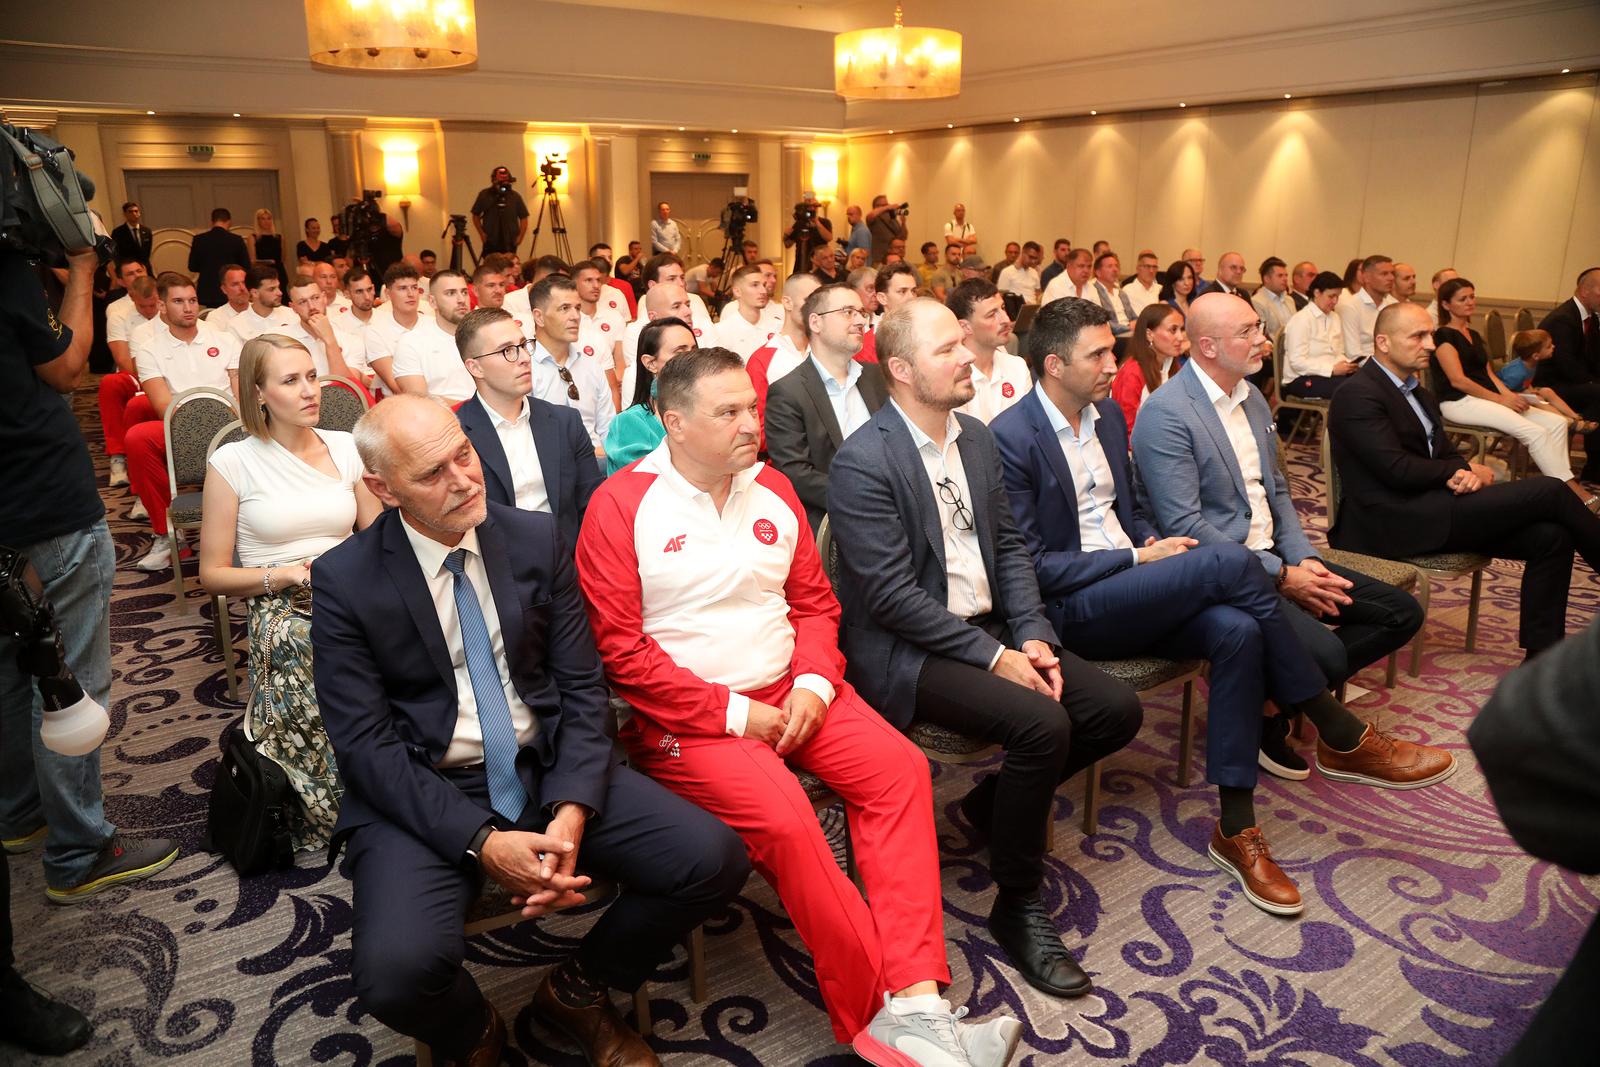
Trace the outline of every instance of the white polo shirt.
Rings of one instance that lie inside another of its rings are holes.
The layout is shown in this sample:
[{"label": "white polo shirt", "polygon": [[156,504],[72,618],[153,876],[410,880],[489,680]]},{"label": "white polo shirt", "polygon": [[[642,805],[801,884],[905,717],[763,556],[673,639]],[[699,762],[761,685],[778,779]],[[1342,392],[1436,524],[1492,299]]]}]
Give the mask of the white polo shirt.
[{"label": "white polo shirt", "polygon": [[1386,294],[1381,303],[1375,302],[1364,287],[1353,295],[1346,290],[1342,292],[1335,310],[1340,320],[1347,355],[1352,359],[1358,356],[1370,357],[1373,353],[1373,331],[1379,312],[1385,307],[1398,302],[1391,294]]},{"label": "white polo shirt", "polygon": [[530,296],[530,286],[524,286],[506,293],[501,308],[524,324],[525,336],[532,338],[533,324]]},{"label": "white polo shirt", "polygon": [[[143,317],[129,296],[108,307],[106,318],[106,339],[108,343],[115,341],[129,342],[133,332],[140,326],[160,319],[159,303],[157,313],[149,319]],[[114,318],[111,309],[116,309],[122,306]]]},{"label": "white polo shirt", "polygon": [[282,333],[287,328],[298,324],[298,317],[291,309],[281,306],[271,309],[267,316],[258,315],[255,311],[253,305],[248,305],[245,309],[234,316],[228,324],[228,328],[239,337],[240,344],[264,333]]},{"label": "white polo shirt", "polygon": [[975,394],[972,400],[955,409],[979,419],[987,425],[997,416],[1024,397],[1032,386],[1031,375],[1024,359],[1004,351],[996,351],[990,374],[984,374],[974,362],[972,369],[972,381],[975,387]]},{"label": "white polo shirt", "polygon": [[506,456],[513,483],[515,505],[519,509],[549,513],[550,507],[546,484],[530,425],[531,415],[528,400],[523,397],[517,418],[507,421],[479,396],[473,402],[479,404],[488,416]]},{"label": "white polo shirt", "polygon": [[570,350],[565,367],[579,395],[574,399],[554,357],[541,343],[536,342],[535,352],[532,362],[532,395],[555,405],[569,407],[578,411],[595,448],[603,447],[615,411],[610,388],[594,360],[582,356],[575,348]]},{"label": "white polo shirt", "polygon": [[[311,355],[318,376],[330,375],[331,371],[323,341],[308,331],[296,316],[295,324],[277,331],[304,344]],[[365,345],[360,335],[343,329],[336,321],[331,320],[343,358],[350,369],[364,375],[366,371],[365,354]],[[230,360],[228,370],[238,370],[241,347]]]},{"label": "white polo shirt", "polygon": [[1081,288],[1074,285],[1066,271],[1064,270],[1054,278],[1044,290],[1041,300],[1041,305],[1049,304],[1055,300],[1067,297],[1073,297],[1099,303],[1093,287],[1095,279],[1091,276]]},{"label": "white polo shirt", "polygon": [[230,304],[225,303],[221,306],[213,309],[207,314],[205,321],[219,329],[226,329],[230,328],[232,321],[242,312],[233,308]]},{"label": "white polo shirt", "polygon": [[1040,274],[1037,269],[1030,267],[1022,267],[1012,264],[1003,269],[999,276],[997,287],[1003,291],[1020,295],[1029,303],[1037,302],[1040,294]]},{"label": "white polo shirt", "polygon": [[[394,317],[392,305],[386,304],[375,309],[365,329],[364,335],[369,363],[382,358],[393,358],[396,354],[396,347],[403,336],[411,331],[399,324]],[[428,318],[419,312],[416,324],[420,326]]]},{"label": "white polo shirt", "polygon": [[752,325],[745,319],[737,304],[728,304],[709,341],[702,339],[702,346],[714,345],[732,350],[747,362],[755,351],[771,342],[782,328],[783,314],[780,306],[775,316],[770,313],[773,305],[769,303],[766,307],[760,309],[756,323]]},{"label": "white polo shirt", "polygon": [[786,334],[778,333],[766,347],[773,348],[774,354],[767,368],[767,379],[769,387],[798,368],[807,358],[806,354],[799,350]]},{"label": "white polo shirt", "polygon": [[599,300],[593,317],[580,312],[579,335],[576,346],[582,354],[596,361],[602,375],[614,368],[614,353],[617,345],[622,342],[628,327],[622,315],[616,313],[603,302]]},{"label": "white polo shirt", "polygon": [[433,318],[419,319],[417,326],[399,338],[396,344],[391,373],[397,380],[404,376],[422,376],[425,380],[428,394],[458,403],[475,395],[475,381],[461,359],[454,335],[445,332]]},{"label": "white polo shirt", "polygon": [[165,322],[156,318],[135,329],[129,340],[141,385],[153,379],[164,379],[173,395],[198,386],[210,386],[229,393],[230,384],[227,372],[230,364],[236,365],[240,341],[232,332],[216,329],[203,320],[197,321],[194,339],[186,342],[174,336]]}]

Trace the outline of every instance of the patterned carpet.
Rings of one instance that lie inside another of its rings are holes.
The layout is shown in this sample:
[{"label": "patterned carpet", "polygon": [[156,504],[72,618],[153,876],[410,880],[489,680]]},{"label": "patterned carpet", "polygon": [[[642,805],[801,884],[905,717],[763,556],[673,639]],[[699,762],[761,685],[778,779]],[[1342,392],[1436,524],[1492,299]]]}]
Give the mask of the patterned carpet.
[{"label": "patterned carpet", "polygon": [[[1065,939],[1097,980],[1094,996],[1062,1003],[1032,992],[1000,956],[982,924],[992,892],[982,854],[954,806],[981,767],[934,767],[950,956],[957,981],[949,996],[981,1016],[1006,1009],[1028,1024],[1017,1064],[1337,1064],[1423,1066],[1494,1063],[1524,1029],[1600,905],[1595,884],[1529,860],[1505,835],[1462,735],[1500,677],[1514,665],[1518,566],[1498,564],[1486,578],[1478,655],[1462,652],[1468,581],[1436,583],[1422,674],[1383,691],[1381,668],[1357,679],[1375,691],[1357,703],[1389,729],[1456,750],[1463,767],[1443,786],[1404,794],[1263,777],[1257,805],[1276,854],[1308,899],[1300,920],[1277,919],[1252,908],[1204,858],[1216,803],[1199,767],[1192,788],[1176,787],[1178,690],[1157,694],[1137,742],[1107,762],[1099,833],[1084,838],[1075,822],[1083,783],[1072,781],[1057,795],[1057,844],[1044,890]],[[199,849],[219,732],[241,707],[227,699],[221,659],[198,594],[179,610],[167,575],[143,575],[128,566],[150,546],[148,529],[124,519],[132,498],[107,490],[120,564],[111,614],[116,675],[104,767],[108,814],[127,833],[176,836],[184,854],[162,877],[70,909],[48,906],[36,857],[12,858],[13,907],[22,973],[90,1014],[97,1038],[65,1064],[406,1064],[413,1046],[359,1011],[349,981],[350,886],[311,856],[298,869],[241,883],[230,867]],[[682,952],[653,981],[654,1045],[668,1064],[829,1065],[855,1061],[830,1041],[809,960],[770,890],[755,877],[730,911],[708,926],[709,999],[690,1001]],[[572,1048],[554,1043],[526,1009],[538,973],[582,935],[586,919],[570,916],[512,927],[470,942],[470,967],[512,1028],[509,1064],[581,1065]],[[1322,527],[1322,491],[1313,453],[1293,452],[1294,489],[1310,528]],[[1581,562],[1575,574],[1573,628],[1593,619],[1599,597],[1594,576]],[[76,398],[86,427],[95,428],[92,385]],[[33,1062],[0,1046],[0,1063]],[[235,603],[233,623],[242,646],[243,608]]]}]

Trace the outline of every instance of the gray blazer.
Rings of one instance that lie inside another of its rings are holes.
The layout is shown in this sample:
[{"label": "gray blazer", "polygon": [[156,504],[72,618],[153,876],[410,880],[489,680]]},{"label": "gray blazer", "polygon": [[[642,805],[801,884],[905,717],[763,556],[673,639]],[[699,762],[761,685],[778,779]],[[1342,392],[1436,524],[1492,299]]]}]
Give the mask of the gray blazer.
[{"label": "gray blazer", "polygon": [[[791,481],[806,510],[814,533],[826,512],[828,475],[833,459],[844,439],[823,381],[809,357],[798,367],[771,385],[768,395],[765,427],[769,457],[773,466]],[[888,397],[878,365],[864,364],[857,388],[870,414],[880,409]]]},{"label": "gray blazer", "polygon": [[[1203,544],[1244,543],[1249,531],[1250,510],[1243,476],[1222,423],[1203,387],[1195,363],[1191,360],[1167,385],[1151,394],[1139,411],[1132,438],[1132,449],[1148,512],[1163,536],[1188,536]],[[1275,544],[1271,550],[1256,553],[1270,574],[1277,575],[1285,563],[1296,564],[1317,554],[1303,530],[1277,459],[1278,444],[1273,419],[1265,398],[1251,385],[1243,406],[1260,451],[1260,468],[1273,521]]]},{"label": "gray blazer", "polygon": [[[906,424],[894,405],[885,403],[867,424],[848,438],[834,458],[828,480],[828,516],[842,566],[839,584],[843,610],[841,645],[847,659],[846,678],[883,717],[901,729],[908,728],[914,710],[917,681],[926,658],[934,654],[987,670],[1001,644],[995,637],[948,611],[943,537],[935,494]],[[1036,639],[1058,647],[1059,639],[1045,616],[1032,561],[1011,514],[994,437],[980,420],[958,413],[961,432],[957,445],[968,481],[976,531],[993,596],[993,616],[1007,625],[1011,648]]]}]

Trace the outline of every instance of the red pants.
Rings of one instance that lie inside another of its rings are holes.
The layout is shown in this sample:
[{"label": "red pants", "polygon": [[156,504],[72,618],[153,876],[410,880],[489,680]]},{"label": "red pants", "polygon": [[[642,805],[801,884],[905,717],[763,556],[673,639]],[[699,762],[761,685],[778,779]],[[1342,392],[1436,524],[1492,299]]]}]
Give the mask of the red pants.
[{"label": "red pants", "polygon": [[124,372],[113,372],[102,377],[98,388],[100,412],[107,456],[126,455],[125,438],[127,429],[140,422],[160,419],[146,397],[139,395],[140,385],[137,378]]},{"label": "red pants", "polygon": [[[921,981],[949,982],[930,776],[926,756],[864,703],[849,685],[842,685],[821,728],[787,763],[820,776],[844,799],[853,848],[871,908],[839,868],[807,798],[789,767],[769,746],[752,739],[732,737],[675,737],[662,744],[664,730],[636,715],[622,734],[634,766],[718,817],[740,834],[756,869],[773,886],[813,957],[820,989],[837,1041],[849,1042],[882,1007],[883,995]],[[788,678],[751,698],[778,706],[791,687]]]},{"label": "red pants", "polygon": [[125,435],[126,455],[130,487],[148,511],[152,528],[157,535],[165,535],[167,531],[167,514],[171,499],[165,453],[164,423],[158,420],[140,422],[128,428]]}]

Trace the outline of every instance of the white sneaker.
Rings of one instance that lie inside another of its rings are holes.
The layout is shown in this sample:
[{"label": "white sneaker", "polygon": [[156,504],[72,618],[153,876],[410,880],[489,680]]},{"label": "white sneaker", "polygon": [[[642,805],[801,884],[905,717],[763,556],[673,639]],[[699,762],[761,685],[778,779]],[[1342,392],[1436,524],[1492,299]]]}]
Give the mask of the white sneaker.
[{"label": "white sneaker", "polygon": [[134,564],[136,569],[147,572],[157,572],[169,569],[172,563],[170,541],[164,536],[158,536],[151,551]]},{"label": "white sneaker", "polygon": [[129,480],[125,457],[119,455],[110,457],[109,487],[115,487],[129,485]]},{"label": "white sneaker", "polygon": [[972,1063],[956,1033],[956,1020],[966,1012],[952,1013],[947,1002],[940,1000],[941,1010],[898,1013],[891,1005],[891,997],[885,992],[884,1005],[865,1028],[855,1036],[851,1046],[862,1059],[879,1067],[969,1067]]},{"label": "white sneaker", "polygon": [[959,1022],[967,1010],[964,1006],[953,1015],[957,1036],[973,1067],[1006,1067],[1014,1055],[1022,1036],[1023,1028],[1019,1020],[1009,1016],[1000,1016],[978,1024]]},{"label": "white sneaker", "polygon": [[136,497],[128,515],[129,520],[141,520],[149,518],[149,514],[145,506],[142,501]]}]

